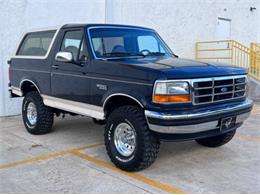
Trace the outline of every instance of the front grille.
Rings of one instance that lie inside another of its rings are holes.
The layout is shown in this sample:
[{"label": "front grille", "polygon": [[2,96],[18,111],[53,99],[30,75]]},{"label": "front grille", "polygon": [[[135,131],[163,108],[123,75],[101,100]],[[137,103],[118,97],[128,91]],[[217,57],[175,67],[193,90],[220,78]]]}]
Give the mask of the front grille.
[{"label": "front grille", "polygon": [[226,77],[219,77],[209,78],[199,79],[195,79],[192,81],[193,89],[193,104],[201,104],[210,103],[227,100],[244,97],[246,93],[246,76],[230,76]]}]

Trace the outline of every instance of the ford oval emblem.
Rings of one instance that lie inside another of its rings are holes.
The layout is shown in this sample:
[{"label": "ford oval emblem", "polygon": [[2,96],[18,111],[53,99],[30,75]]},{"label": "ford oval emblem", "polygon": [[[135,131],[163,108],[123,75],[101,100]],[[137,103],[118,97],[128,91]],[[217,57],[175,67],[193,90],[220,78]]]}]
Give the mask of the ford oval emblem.
[{"label": "ford oval emblem", "polygon": [[228,90],[228,88],[227,87],[223,87],[222,89],[221,87],[221,92],[227,92]]}]

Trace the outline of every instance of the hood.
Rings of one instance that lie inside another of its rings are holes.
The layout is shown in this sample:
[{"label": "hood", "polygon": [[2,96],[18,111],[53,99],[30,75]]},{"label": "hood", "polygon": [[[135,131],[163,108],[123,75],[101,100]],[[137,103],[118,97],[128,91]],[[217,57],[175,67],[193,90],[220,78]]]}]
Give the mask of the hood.
[{"label": "hood", "polygon": [[141,68],[154,69],[159,70],[165,74],[168,79],[180,79],[210,77],[222,76],[239,75],[247,73],[246,69],[221,63],[215,62],[203,62],[194,60],[178,58],[170,57],[159,57],[161,58],[156,57],[152,58],[151,57],[147,58],[141,58],[135,59],[119,60],[121,64],[129,65],[133,65]]}]

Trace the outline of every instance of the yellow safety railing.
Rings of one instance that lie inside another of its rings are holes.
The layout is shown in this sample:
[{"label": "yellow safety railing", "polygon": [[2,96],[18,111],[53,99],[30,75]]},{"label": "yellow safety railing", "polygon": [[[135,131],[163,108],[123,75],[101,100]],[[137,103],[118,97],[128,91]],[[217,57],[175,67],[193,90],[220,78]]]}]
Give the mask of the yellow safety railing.
[{"label": "yellow safety railing", "polygon": [[251,65],[249,71],[250,74],[257,79],[260,80],[260,44],[258,43],[251,43],[250,47],[251,51],[251,59],[250,63]]},{"label": "yellow safety railing", "polygon": [[260,44],[254,43],[251,44],[250,48],[245,46],[242,44],[236,41],[232,40],[221,40],[219,41],[211,41],[197,42],[196,45],[195,58],[199,60],[204,60],[230,63],[230,64],[242,67],[247,68],[249,72],[249,74],[255,78],[260,80]]}]

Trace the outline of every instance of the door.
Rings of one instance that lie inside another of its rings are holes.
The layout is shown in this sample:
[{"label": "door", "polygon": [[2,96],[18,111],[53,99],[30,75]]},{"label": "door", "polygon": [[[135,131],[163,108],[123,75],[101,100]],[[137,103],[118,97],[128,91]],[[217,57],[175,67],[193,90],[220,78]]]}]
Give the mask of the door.
[{"label": "door", "polygon": [[[216,30],[216,39],[217,41],[226,40],[230,40],[231,28],[231,21],[230,19],[222,18],[218,18]],[[230,58],[232,54],[230,50],[228,49],[231,49],[231,46],[229,41],[224,41],[226,42],[221,42],[217,43],[216,48],[220,49],[224,49],[222,51],[220,50],[215,52],[214,56],[219,58],[217,60],[217,61],[222,62],[231,63],[232,58],[231,60]]]},{"label": "door", "polygon": [[63,39],[57,52],[61,51],[68,52],[72,53],[73,58],[73,62],[61,62],[54,60],[52,65],[51,84],[52,96],[58,98],[79,102],[86,103],[90,103],[90,80],[87,76],[88,68],[88,55],[86,47],[86,43],[84,33],[84,31],[79,29],[80,30],[68,30],[64,31]]},{"label": "door", "polygon": [[229,19],[222,18],[218,18],[217,24],[216,35],[216,40],[226,40],[230,39],[231,24],[231,20]]}]

